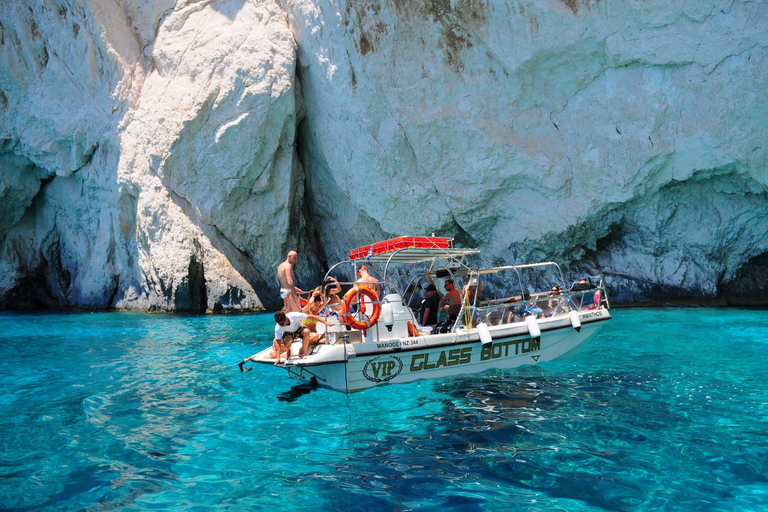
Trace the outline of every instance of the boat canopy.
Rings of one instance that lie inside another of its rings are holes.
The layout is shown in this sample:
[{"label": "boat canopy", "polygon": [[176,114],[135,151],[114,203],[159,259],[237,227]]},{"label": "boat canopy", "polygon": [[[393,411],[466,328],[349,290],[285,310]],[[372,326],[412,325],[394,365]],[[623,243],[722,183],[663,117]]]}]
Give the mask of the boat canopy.
[{"label": "boat canopy", "polygon": [[440,261],[446,266],[447,271],[433,271],[430,266],[430,273],[435,277],[444,277],[456,275],[482,275],[493,274],[507,270],[513,270],[517,272],[522,269],[540,267],[555,266],[562,277],[562,273],[558,264],[554,262],[544,262],[531,264],[509,265],[487,268],[468,267],[463,261],[465,256],[480,253],[479,249],[461,248],[453,248],[453,238],[441,237],[422,237],[402,236],[358,247],[349,252],[349,262],[355,263],[362,262],[385,264],[385,276],[391,263],[409,264]]},{"label": "boat canopy", "polygon": [[461,260],[466,255],[479,253],[479,249],[461,249],[452,247],[453,238],[435,237],[397,237],[357,248],[350,251],[349,261],[359,261],[363,260],[375,263],[408,263],[412,264],[431,261],[436,258],[455,259]]}]

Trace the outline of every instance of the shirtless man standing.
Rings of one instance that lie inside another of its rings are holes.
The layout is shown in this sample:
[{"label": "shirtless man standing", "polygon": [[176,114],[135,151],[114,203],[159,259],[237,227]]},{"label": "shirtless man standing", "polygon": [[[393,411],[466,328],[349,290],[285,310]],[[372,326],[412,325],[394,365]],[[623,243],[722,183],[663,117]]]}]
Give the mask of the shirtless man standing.
[{"label": "shirtless man standing", "polygon": [[[439,301],[439,307],[442,308],[447,309],[448,316],[447,321],[452,324],[456,319],[461,310],[462,305],[460,293],[456,288],[452,279],[447,279],[444,284],[444,288],[447,294]],[[428,272],[426,276],[430,285],[435,285]]]},{"label": "shirtless man standing", "polygon": [[461,310],[461,299],[459,291],[455,287],[453,280],[447,279],[444,284],[444,287],[446,294],[440,302],[440,306],[446,308],[448,312],[448,316],[447,320],[450,322],[454,322]]},{"label": "shirtless man standing", "polygon": [[281,297],[284,301],[285,307],[287,312],[299,312],[301,309],[298,293],[305,293],[295,285],[293,275],[293,269],[292,265],[297,261],[298,255],[296,251],[290,251],[287,256],[286,260],[279,265],[277,272],[281,289],[280,292]]},{"label": "shirtless man standing", "polygon": [[380,288],[378,284],[378,280],[370,275],[367,265],[362,265],[357,272],[358,278],[356,282],[360,284],[364,284],[370,286],[377,295],[381,294],[380,293]]}]

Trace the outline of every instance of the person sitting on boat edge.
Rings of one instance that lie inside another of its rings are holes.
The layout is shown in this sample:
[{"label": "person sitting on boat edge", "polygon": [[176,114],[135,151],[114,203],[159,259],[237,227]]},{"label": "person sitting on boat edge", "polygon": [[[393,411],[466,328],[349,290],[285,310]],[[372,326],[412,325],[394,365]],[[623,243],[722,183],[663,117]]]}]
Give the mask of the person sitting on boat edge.
[{"label": "person sitting on boat edge", "polygon": [[324,306],[325,299],[320,291],[320,287],[318,287],[311,292],[307,304],[303,307],[301,312],[309,316],[302,323],[313,332],[316,332],[317,321],[312,318],[323,316],[322,313]]},{"label": "person sitting on boat edge", "polygon": [[309,328],[302,323],[306,319],[310,318],[329,326],[330,324],[325,320],[315,315],[310,315],[298,312],[292,312],[286,313],[282,311],[275,312],[275,333],[273,343],[273,351],[270,355],[276,359],[275,365],[279,365],[283,351],[287,353],[286,360],[292,356],[291,345],[295,338],[302,338],[302,348],[300,349],[299,356],[304,357],[311,341],[310,332]]},{"label": "person sitting on boat edge", "polygon": [[426,326],[433,326],[437,323],[438,317],[439,301],[435,284],[429,284],[426,288],[426,297],[422,303],[419,315],[421,325]]}]

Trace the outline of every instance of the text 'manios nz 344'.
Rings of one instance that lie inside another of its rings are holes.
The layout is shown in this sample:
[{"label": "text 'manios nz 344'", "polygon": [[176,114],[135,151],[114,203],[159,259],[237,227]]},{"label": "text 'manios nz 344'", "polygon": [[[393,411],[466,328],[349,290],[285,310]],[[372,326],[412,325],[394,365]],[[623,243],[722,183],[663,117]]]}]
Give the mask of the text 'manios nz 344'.
[{"label": "text 'manios nz 344'", "polygon": [[[318,322],[318,332],[324,334],[324,343],[313,346],[304,358],[297,357],[301,341],[294,342],[293,356],[284,363],[274,366],[275,359],[270,357],[271,346],[248,358],[253,362],[267,364],[287,371],[290,377],[316,381],[318,385],[340,391],[352,392],[383,384],[405,383],[423,379],[443,378],[493,369],[506,369],[569,357],[576,355],[611,317],[604,281],[601,276],[590,277],[584,282],[566,286],[559,266],[552,262],[477,268],[469,260],[478,250],[453,247],[453,239],[440,237],[398,237],[351,250],[349,260],[334,265],[327,273],[334,276],[353,276],[363,263],[380,282],[363,284],[341,281],[343,298],[340,308],[325,308],[333,325],[327,328]],[[417,317],[422,298],[420,285],[427,284],[427,274],[440,290],[445,279],[452,279],[461,296],[461,310],[455,320],[428,327],[419,324]],[[524,277],[531,272],[540,273],[536,282],[549,282],[557,286],[537,293],[530,289]]]}]

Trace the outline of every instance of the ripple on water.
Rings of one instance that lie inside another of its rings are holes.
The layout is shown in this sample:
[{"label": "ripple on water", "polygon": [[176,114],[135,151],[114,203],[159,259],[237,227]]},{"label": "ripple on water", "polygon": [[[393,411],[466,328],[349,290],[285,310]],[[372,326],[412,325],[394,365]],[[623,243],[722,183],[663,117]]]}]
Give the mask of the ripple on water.
[{"label": "ripple on water", "polygon": [[268,343],[273,322],[269,315],[211,316],[44,313],[0,315],[0,433],[0,508],[10,510],[98,510],[102,509],[207,510],[295,509],[308,510],[407,510],[632,511],[655,510],[761,511],[768,510],[768,391],[763,366],[768,320],[759,310],[618,310],[614,320],[577,358],[519,370],[374,389],[348,396],[320,389],[298,388],[268,367],[240,375],[235,363]]}]

